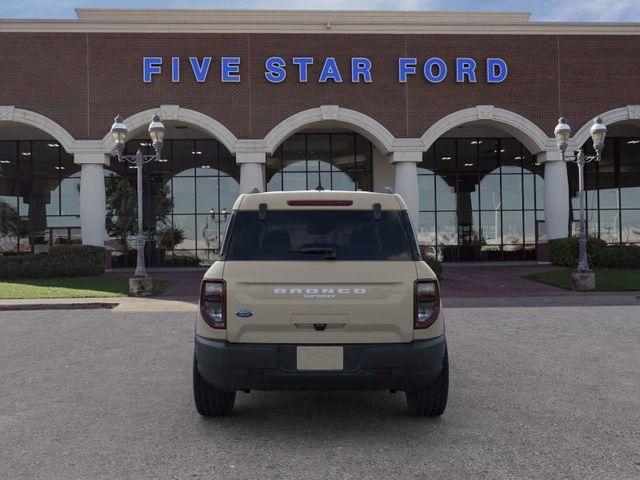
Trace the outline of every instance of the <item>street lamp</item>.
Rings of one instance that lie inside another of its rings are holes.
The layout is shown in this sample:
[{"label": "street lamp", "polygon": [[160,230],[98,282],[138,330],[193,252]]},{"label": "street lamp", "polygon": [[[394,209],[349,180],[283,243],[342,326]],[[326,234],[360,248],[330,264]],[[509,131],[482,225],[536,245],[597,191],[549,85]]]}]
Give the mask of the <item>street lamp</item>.
[{"label": "street lamp", "polygon": [[161,159],[161,154],[165,132],[165,128],[158,115],[154,114],[148,130],[155,152],[153,155],[144,155],[139,148],[135,155],[125,155],[124,153],[128,130],[121,116],[117,115],[111,128],[111,132],[116,150],[116,154],[119,162],[126,162],[134,165],[137,170],[137,195],[138,217],[138,234],[136,238],[137,260],[134,277],[139,278],[146,278],[147,274],[145,266],[144,251],[143,216],[143,194],[142,173],[143,165],[148,162]]},{"label": "street lamp", "polygon": [[600,161],[606,135],[607,129],[600,117],[596,118],[590,130],[591,137],[596,155],[592,156],[585,155],[582,149],[573,154],[566,154],[570,137],[571,129],[564,117],[559,119],[559,121],[554,131],[557,144],[562,156],[562,160],[576,163],[578,167],[580,212],[579,243],[579,258],[576,272],[581,274],[586,273],[591,273],[588,263],[586,244],[587,244],[587,235],[585,213],[584,168],[585,165],[593,161],[598,162]]}]

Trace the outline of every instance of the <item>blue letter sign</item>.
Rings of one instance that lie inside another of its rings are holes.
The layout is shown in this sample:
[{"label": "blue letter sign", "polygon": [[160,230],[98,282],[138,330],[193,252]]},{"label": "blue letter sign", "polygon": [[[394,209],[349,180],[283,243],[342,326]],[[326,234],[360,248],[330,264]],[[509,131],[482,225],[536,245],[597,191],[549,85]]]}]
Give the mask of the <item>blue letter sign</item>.
[{"label": "blue letter sign", "polygon": [[399,76],[398,78],[400,83],[407,83],[407,75],[416,73],[416,68],[417,58],[400,58],[398,63],[399,71]]},{"label": "blue letter sign", "polygon": [[497,58],[487,58],[487,83],[502,83],[507,77],[508,72],[508,68],[506,63],[503,59]]},{"label": "blue letter sign", "polygon": [[308,66],[314,64],[314,59],[311,57],[295,57],[291,60],[294,65],[298,65],[299,71],[299,83],[308,83]]},{"label": "blue letter sign", "polygon": [[364,80],[367,84],[372,82],[371,70],[372,64],[370,59],[362,57],[355,57],[351,59],[351,79],[352,83],[359,83],[361,75]]},{"label": "blue letter sign", "polygon": [[476,83],[476,72],[475,74],[476,62],[471,58],[456,58],[456,82],[461,83],[465,83],[465,77],[467,77],[470,83]]},{"label": "blue letter sign", "polygon": [[337,64],[334,57],[327,57],[324,64],[320,74],[319,83],[326,83],[329,79],[333,80],[337,83],[342,83],[342,78]]},{"label": "blue letter sign", "polygon": [[[425,60],[414,57],[397,57],[397,83],[407,83],[421,69],[424,80],[431,84],[437,84],[447,80],[455,70],[455,83],[476,83],[480,75],[489,85],[502,83],[508,78],[508,64],[503,58],[491,57],[481,60],[486,62],[486,70],[482,68],[478,69],[478,61],[471,57],[461,57],[453,59],[442,58],[434,56]],[[275,84],[290,81],[301,83],[308,83],[311,74],[314,82],[321,83],[331,82],[338,84],[343,83],[343,77],[335,57],[331,56],[320,59],[308,56],[287,57],[283,56],[269,56],[264,62],[264,76],[267,82]],[[181,63],[187,59],[177,56],[167,58],[167,70],[163,76],[163,57],[159,56],[143,57],[142,68],[143,83],[151,83],[158,78],[164,78],[165,82],[180,83],[182,79]],[[343,68],[350,68],[349,74],[345,72],[351,83],[374,83],[373,60],[367,57],[351,57],[347,65],[347,55],[341,52],[344,63]],[[216,57],[220,62],[220,83],[241,83],[241,57]],[[187,57],[196,83],[204,83],[208,81],[213,56],[199,57]],[[294,71],[288,73],[287,68],[297,69],[297,79]]]},{"label": "blue letter sign", "polygon": [[265,65],[266,73],[265,71],[265,76],[268,81],[272,83],[279,83],[283,82],[286,78],[286,72],[285,68],[286,64],[284,59],[280,57],[271,57],[266,60]]},{"label": "blue letter sign", "polygon": [[221,57],[221,81],[224,83],[236,83],[240,82],[239,68],[240,64],[240,57]]},{"label": "blue letter sign", "polygon": [[194,75],[195,78],[198,83],[202,83],[205,82],[210,67],[211,61],[211,57],[204,57],[201,65],[198,62],[198,57],[191,57],[189,58]]},{"label": "blue letter sign", "polygon": [[143,57],[143,83],[151,83],[152,79],[152,75],[161,73],[162,57]]},{"label": "blue letter sign", "polygon": [[[446,78],[447,74],[447,67],[445,62],[441,58],[435,57],[429,59],[424,66],[424,75],[427,80],[432,83],[440,83]],[[437,74],[434,73],[434,67],[437,67]]]}]

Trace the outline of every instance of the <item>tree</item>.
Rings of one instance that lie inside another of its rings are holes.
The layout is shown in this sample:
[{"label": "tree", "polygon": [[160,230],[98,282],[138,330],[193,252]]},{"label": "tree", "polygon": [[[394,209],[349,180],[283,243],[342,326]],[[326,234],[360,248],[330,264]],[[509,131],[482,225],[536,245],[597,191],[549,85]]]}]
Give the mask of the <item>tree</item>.
[{"label": "tree", "polygon": [[166,252],[171,251],[178,245],[183,242],[185,238],[184,234],[184,230],[178,227],[166,227],[158,232],[158,237],[157,244],[160,249]]},{"label": "tree", "polygon": [[[107,214],[106,224],[107,230],[112,237],[117,237],[124,252],[129,249],[127,240],[129,236],[137,234],[137,195],[136,191],[127,178],[122,176],[111,176],[106,179],[106,196],[107,204],[106,208]],[[152,192],[144,192],[150,196],[151,207],[150,218],[145,219],[148,224],[149,238],[154,238],[156,225],[160,223],[165,224],[173,206],[173,201],[165,184],[160,187],[152,188]]]},{"label": "tree", "polygon": [[3,201],[0,201],[0,237],[4,237],[15,238],[16,244],[18,241],[21,233],[20,222],[20,217],[17,209],[13,206]]}]

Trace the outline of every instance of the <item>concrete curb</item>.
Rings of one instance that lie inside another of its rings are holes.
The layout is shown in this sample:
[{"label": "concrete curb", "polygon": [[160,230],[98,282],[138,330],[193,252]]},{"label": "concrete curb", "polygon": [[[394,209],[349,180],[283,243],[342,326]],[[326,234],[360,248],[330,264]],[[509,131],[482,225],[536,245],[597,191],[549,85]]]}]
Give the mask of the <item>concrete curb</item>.
[{"label": "concrete curb", "polygon": [[119,303],[113,302],[81,302],[79,303],[34,303],[30,304],[26,303],[22,304],[0,304],[0,311],[23,311],[46,310],[68,310],[101,309],[113,309],[120,305]]}]

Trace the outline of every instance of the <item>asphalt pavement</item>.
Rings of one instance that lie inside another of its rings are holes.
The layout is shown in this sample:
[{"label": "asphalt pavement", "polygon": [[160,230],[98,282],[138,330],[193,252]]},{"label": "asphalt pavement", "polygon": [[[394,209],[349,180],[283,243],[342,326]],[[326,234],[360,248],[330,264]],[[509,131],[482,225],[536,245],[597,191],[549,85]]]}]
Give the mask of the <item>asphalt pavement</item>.
[{"label": "asphalt pavement", "polygon": [[239,394],[234,417],[206,420],[195,413],[190,386],[194,311],[138,312],[111,310],[0,312],[0,479],[317,479],[582,478],[625,480],[640,478],[640,306],[453,308],[446,309],[451,368],[450,402],[441,419],[416,419],[407,415],[403,394],[356,392],[257,392]]}]

